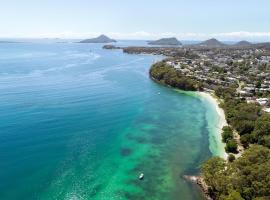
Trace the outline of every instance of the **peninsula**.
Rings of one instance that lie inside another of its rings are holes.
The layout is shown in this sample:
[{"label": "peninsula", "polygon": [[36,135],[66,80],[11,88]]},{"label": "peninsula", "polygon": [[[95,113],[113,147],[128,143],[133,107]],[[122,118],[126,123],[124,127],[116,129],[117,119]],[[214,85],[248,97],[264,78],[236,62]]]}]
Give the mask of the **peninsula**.
[{"label": "peninsula", "polygon": [[[269,196],[270,183],[266,181],[268,180],[270,172],[270,115],[266,112],[269,112],[270,84],[270,52],[266,49],[259,49],[253,48],[232,50],[216,48],[218,43],[215,43],[212,50],[190,50],[199,57],[191,59],[185,56],[169,58],[153,65],[150,70],[150,76],[160,83],[184,90],[193,91],[208,91],[220,99],[222,108],[224,109],[228,125],[222,128],[222,140],[226,144],[225,149],[229,154],[227,162],[221,158],[217,157],[213,157],[203,165],[201,178],[196,179],[199,184],[203,187],[206,194],[212,199],[253,199],[256,197],[262,197]],[[255,182],[261,185],[260,189],[256,189]],[[255,157],[259,158],[254,160]]]},{"label": "peninsula", "polygon": [[192,177],[189,179],[198,183],[210,199],[218,200],[220,199],[229,200],[233,199],[244,200],[260,199],[265,200],[270,198],[270,184],[269,180],[270,168],[270,79],[270,43],[249,44],[246,42],[239,42],[238,45],[226,45],[215,39],[211,39],[196,45],[192,45],[180,47],[128,47],[122,48],[125,53],[147,53],[165,55],[167,58],[160,62],[153,64],[149,72],[151,78],[155,81],[164,85],[188,91],[204,91],[210,93],[220,100],[220,106],[224,111],[228,125],[223,127],[222,132],[222,140],[225,144],[225,149],[228,154],[227,161],[219,157],[214,157],[205,162],[202,167],[200,177]]}]

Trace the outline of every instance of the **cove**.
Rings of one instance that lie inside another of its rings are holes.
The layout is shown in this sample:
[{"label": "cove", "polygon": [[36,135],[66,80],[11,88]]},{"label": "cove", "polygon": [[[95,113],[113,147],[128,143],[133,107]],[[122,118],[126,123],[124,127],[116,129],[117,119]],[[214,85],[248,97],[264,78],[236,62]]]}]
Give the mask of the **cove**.
[{"label": "cove", "polygon": [[[198,188],[182,179],[182,175],[198,173],[201,163],[214,154],[218,154],[214,148],[209,148],[211,141],[211,136],[215,130],[211,128],[211,124],[215,124],[216,112],[210,103],[195,95],[181,93],[153,82],[148,75],[148,71],[152,63],[163,58],[158,56],[144,55],[131,55],[125,54],[118,50],[111,51],[102,49],[102,45],[94,44],[62,43],[52,43],[37,42],[27,43],[1,44],[0,49],[0,161],[0,199],[77,199],[106,200],[123,199],[134,200],[138,199],[157,200],[199,200],[204,198]],[[145,177],[143,181],[138,180],[139,173],[144,173]],[[128,45],[136,45],[136,42],[129,41]],[[126,41],[121,45],[127,45]]]}]

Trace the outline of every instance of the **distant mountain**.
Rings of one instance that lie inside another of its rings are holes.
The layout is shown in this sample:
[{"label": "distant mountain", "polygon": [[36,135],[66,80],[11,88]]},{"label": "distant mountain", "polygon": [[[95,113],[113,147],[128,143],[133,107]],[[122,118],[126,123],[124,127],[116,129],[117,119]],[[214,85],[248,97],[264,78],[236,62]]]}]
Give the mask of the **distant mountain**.
[{"label": "distant mountain", "polygon": [[211,47],[220,47],[225,46],[225,44],[221,42],[214,38],[207,40],[198,44],[198,45],[202,46]]},{"label": "distant mountain", "polygon": [[154,41],[149,41],[148,44],[151,45],[181,45],[183,44],[174,37],[170,38],[164,38]]},{"label": "distant mountain", "polygon": [[248,46],[253,44],[247,41],[243,41],[245,40],[238,42],[234,45],[237,46]]},{"label": "distant mountain", "polygon": [[79,42],[80,43],[109,43],[116,42],[116,40],[110,38],[105,35],[101,35],[98,37],[90,39],[86,39]]}]

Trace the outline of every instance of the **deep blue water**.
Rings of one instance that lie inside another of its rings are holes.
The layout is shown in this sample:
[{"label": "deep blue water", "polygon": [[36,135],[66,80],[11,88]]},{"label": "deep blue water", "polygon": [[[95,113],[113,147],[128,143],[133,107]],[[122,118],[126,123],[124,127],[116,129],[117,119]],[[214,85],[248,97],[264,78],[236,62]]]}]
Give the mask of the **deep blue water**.
[{"label": "deep blue water", "polygon": [[[15,199],[95,199],[99,200],[128,199],[163,199],[197,200],[202,198],[198,188],[184,181],[181,176],[186,173],[198,172],[198,168],[202,161],[210,156],[206,112],[208,105],[195,96],[177,92],[171,89],[160,86],[149,79],[148,72],[150,65],[163,57],[144,55],[132,55],[124,54],[119,50],[103,50],[99,44],[58,43],[52,42],[31,42],[27,43],[0,43],[0,184],[0,199],[10,200]],[[144,181],[139,181],[138,176],[142,171],[145,175]],[[122,45],[133,45],[138,43],[123,42]]]}]

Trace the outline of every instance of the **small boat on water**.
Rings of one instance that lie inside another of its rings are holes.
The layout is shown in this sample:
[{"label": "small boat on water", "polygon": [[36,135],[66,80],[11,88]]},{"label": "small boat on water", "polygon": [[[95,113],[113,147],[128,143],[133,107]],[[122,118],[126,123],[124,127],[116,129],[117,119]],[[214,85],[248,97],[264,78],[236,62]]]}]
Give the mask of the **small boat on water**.
[{"label": "small boat on water", "polygon": [[143,180],[144,178],[144,174],[142,172],[139,177],[140,180]]},{"label": "small boat on water", "polygon": [[160,95],[160,92],[158,92],[158,95]]}]

